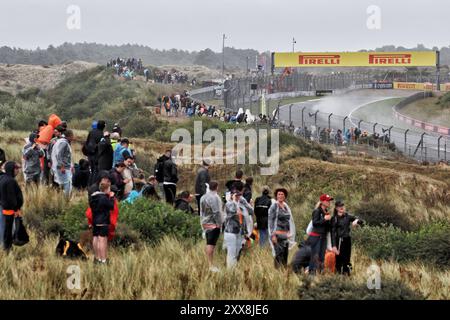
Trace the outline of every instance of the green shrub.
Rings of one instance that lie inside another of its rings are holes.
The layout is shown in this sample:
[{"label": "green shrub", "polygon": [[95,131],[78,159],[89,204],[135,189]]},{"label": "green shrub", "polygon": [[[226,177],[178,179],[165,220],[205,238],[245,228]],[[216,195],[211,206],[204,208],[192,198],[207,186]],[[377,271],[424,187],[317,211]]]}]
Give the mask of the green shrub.
[{"label": "green shrub", "polygon": [[356,283],[348,278],[340,275],[328,276],[322,278],[318,281],[312,281],[308,276],[300,275],[301,284],[298,290],[299,298],[305,300],[421,300],[426,299],[421,294],[412,290],[399,280],[387,279],[383,278],[381,285],[381,289],[368,289],[367,283],[362,282]]},{"label": "green shrub", "polygon": [[0,104],[10,103],[14,100],[14,96],[8,92],[0,91]]},{"label": "green shrub", "polygon": [[201,236],[201,229],[198,217],[187,214],[181,211],[175,210],[170,206],[164,203],[152,201],[145,199],[138,199],[132,204],[122,203],[120,207],[120,221],[140,233],[141,239],[147,242],[154,244],[161,240],[165,235],[171,235],[184,240],[191,239],[194,241]]},{"label": "green shrub", "polygon": [[431,264],[438,266],[450,266],[450,224],[447,222],[434,222],[421,226],[418,231],[412,232],[404,231],[391,225],[359,228],[353,231],[353,235],[354,243],[362,248],[368,256],[374,259],[383,259],[387,260],[392,259],[400,262],[405,261],[420,261],[424,263]]},{"label": "green shrub", "polygon": [[392,225],[401,229],[409,231],[413,229],[413,225],[409,220],[407,215],[401,213],[397,209],[391,202],[383,201],[379,199],[373,199],[366,202],[361,202],[358,207],[355,207],[354,214],[358,216],[362,219],[367,223],[373,226],[380,226],[384,224],[388,225],[392,224]]},{"label": "green shrub", "polygon": [[53,112],[53,109],[46,104],[41,98],[37,98],[35,102],[17,99],[11,104],[6,103],[0,105],[0,127],[22,131],[31,131],[32,129],[37,127],[37,123],[39,119],[47,119],[49,115]]},{"label": "green shrub", "polygon": [[136,113],[127,120],[127,123],[123,130],[126,135],[130,137],[148,137],[152,136],[155,131],[162,127],[166,127],[166,123],[162,121],[158,120],[158,118],[149,110],[143,110]]}]

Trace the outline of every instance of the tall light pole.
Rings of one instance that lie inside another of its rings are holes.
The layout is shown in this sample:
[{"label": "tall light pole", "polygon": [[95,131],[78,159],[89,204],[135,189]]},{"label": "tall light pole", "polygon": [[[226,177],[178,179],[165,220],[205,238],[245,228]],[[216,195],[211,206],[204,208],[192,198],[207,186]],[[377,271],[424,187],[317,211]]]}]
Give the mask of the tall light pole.
[{"label": "tall light pole", "polygon": [[226,36],[227,35],[223,34],[223,39],[222,54],[222,78],[224,78],[224,71],[225,67],[224,58],[225,57],[224,53],[225,43]]},{"label": "tall light pole", "polygon": [[295,51],[295,47],[296,41],[294,37],[292,43],[293,47],[292,51],[293,50],[294,53]]},{"label": "tall light pole", "polygon": [[246,59],[246,66],[247,66],[246,70],[246,74],[250,73],[249,72],[249,56],[247,56]]}]

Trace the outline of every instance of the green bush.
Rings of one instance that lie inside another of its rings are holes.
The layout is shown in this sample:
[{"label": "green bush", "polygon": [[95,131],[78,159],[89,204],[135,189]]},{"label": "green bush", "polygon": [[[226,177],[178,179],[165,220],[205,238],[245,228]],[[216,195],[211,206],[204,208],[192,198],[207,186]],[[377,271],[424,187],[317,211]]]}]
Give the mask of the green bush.
[{"label": "green bush", "polygon": [[148,137],[152,136],[155,131],[162,127],[166,127],[166,122],[158,120],[158,118],[149,110],[145,110],[137,112],[127,120],[127,123],[123,129],[125,134],[130,137]]},{"label": "green bush", "polygon": [[119,221],[140,233],[141,239],[147,242],[154,244],[161,240],[165,235],[172,235],[177,238],[185,240],[190,239],[194,241],[201,236],[201,229],[198,217],[187,214],[181,211],[175,210],[170,206],[164,203],[152,201],[145,199],[138,199],[133,204],[121,203]]},{"label": "green bush", "polygon": [[367,284],[363,282],[357,283],[350,281],[348,277],[338,275],[323,277],[318,282],[312,281],[308,276],[300,275],[301,284],[298,290],[299,298],[305,300],[421,300],[426,299],[421,294],[412,290],[399,280],[387,279],[383,278],[381,285],[381,289],[368,289]]},{"label": "green bush", "polygon": [[35,102],[18,99],[14,100],[11,104],[5,103],[0,105],[0,127],[10,129],[24,131],[30,131],[37,127],[37,122],[41,119],[47,119],[49,115],[53,112],[53,108],[49,107],[41,98],[37,98]]},{"label": "green bush", "polygon": [[411,231],[414,227],[406,215],[399,212],[395,206],[390,202],[382,201],[378,199],[373,199],[366,202],[361,202],[358,207],[355,208],[354,214],[361,218],[367,223],[373,226],[380,226],[384,224],[388,225],[392,224],[392,225],[401,229]]},{"label": "green bush", "polygon": [[10,103],[14,100],[14,96],[8,92],[0,91],[0,104]]},{"label": "green bush", "polygon": [[419,230],[414,232],[403,231],[393,226],[381,226],[358,228],[353,231],[353,235],[354,243],[362,248],[368,256],[374,259],[383,259],[388,260],[392,259],[400,262],[407,261],[417,261],[438,266],[450,266],[450,224],[444,221],[442,222],[434,222],[421,226]]}]

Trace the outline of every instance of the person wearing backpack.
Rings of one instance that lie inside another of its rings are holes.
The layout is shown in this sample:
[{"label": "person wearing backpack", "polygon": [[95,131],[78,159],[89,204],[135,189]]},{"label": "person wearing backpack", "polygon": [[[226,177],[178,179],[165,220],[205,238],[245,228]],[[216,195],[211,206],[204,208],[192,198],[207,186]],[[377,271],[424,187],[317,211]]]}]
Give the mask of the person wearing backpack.
[{"label": "person wearing backpack", "polygon": [[0,205],[2,208],[2,214],[4,225],[3,247],[6,252],[9,252],[13,243],[13,232],[14,218],[22,216],[21,209],[24,203],[23,195],[20,187],[15,178],[19,173],[21,166],[12,161],[5,162],[4,168],[5,174],[0,176]]},{"label": "person wearing backpack", "polygon": [[277,188],[274,194],[276,201],[269,207],[268,227],[270,238],[270,242],[272,246],[272,252],[275,259],[274,262],[275,267],[279,268],[280,266],[287,267],[288,255],[291,244],[295,243],[295,237],[296,233],[294,220],[289,206],[285,201],[288,195],[288,191],[284,188]]},{"label": "person wearing backpack", "polygon": [[345,205],[342,201],[336,201],[334,210],[334,214],[331,223],[331,240],[332,248],[336,255],[336,270],[341,274],[350,275],[351,267],[350,258],[351,260],[351,228],[362,224],[362,221],[356,217],[346,212]]},{"label": "person wearing backpack", "polygon": [[312,229],[309,234],[308,241],[311,247],[311,257],[309,265],[309,273],[314,275],[317,269],[322,270],[325,257],[325,253],[327,246],[327,233],[331,231],[331,214],[327,211],[330,207],[331,203],[334,199],[327,194],[322,194],[320,197],[320,201],[315,209],[312,214]]}]

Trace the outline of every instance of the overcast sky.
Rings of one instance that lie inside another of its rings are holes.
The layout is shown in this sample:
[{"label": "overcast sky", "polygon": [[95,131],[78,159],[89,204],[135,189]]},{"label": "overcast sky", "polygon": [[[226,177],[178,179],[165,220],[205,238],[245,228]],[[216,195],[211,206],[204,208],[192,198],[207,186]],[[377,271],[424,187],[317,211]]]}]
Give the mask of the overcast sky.
[{"label": "overcast sky", "polygon": [[[450,45],[450,0],[246,0],[61,0],[0,0],[0,46],[4,45],[25,48],[45,48],[51,44],[56,46],[65,42],[94,42],[106,44],[118,44],[135,43],[162,49],[202,50],[209,47],[215,51],[221,51],[223,32],[227,35],[226,46],[245,49],[250,48],[262,51],[292,51],[292,37],[297,40],[296,51],[353,51],[361,49],[371,49],[388,44],[411,47],[421,43],[428,47]],[[377,5],[381,11],[381,29],[370,30],[367,26],[367,7]],[[71,4],[80,7],[80,30],[69,30],[66,23],[70,15],[66,11]]]}]

